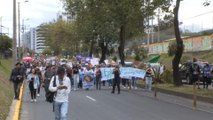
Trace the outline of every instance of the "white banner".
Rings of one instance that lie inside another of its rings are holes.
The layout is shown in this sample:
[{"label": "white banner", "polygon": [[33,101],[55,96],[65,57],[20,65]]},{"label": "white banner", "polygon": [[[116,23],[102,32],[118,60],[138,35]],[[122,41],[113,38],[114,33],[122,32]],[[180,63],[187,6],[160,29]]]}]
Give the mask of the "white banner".
[{"label": "white banner", "polygon": [[[120,70],[121,74],[120,75],[121,78],[127,78],[131,79],[132,77],[143,78],[145,77],[146,72],[145,70],[129,67],[121,67]],[[101,68],[102,78],[101,80],[103,81],[105,80],[109,80],[114,78],[113,69],[115,68],[110,67],[112,68]]]}]

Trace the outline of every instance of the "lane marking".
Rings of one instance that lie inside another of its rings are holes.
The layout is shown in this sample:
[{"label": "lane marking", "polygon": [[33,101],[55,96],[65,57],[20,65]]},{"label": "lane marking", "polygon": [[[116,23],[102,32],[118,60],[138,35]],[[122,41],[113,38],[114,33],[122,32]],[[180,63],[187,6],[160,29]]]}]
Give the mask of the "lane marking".
[{"label": "lane marking", "polygon": [[86,96],[87,98],[95,102],[96,100],[93,98],[89,96]]},{"label": "lane marking", "polygon": [[15,107],[13,116],[12,120],[18,120],[20,116],[21,106],[23,93],[24,85],[24,80],[22,84],[23,85],[21,85],[19,99],[21,99],[17,101]]}]

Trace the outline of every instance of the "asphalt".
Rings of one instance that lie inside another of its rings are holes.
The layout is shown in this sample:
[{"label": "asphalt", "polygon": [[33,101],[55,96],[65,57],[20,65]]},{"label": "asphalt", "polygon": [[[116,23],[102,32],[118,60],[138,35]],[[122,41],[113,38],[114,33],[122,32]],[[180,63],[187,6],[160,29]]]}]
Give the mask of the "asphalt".
[{"label": "asphalt", "polygon": [[[157,93],[157,99],[153,97],[153,92],[146,92],[142,89],[135,90],[129,91],[125,89],[122,89],[121,94],[110,94],[111,90],[105,87],[102,91],[92,90],[86,91],[82,90],[76,91],[71,91],[70,95],[69,110],[68,116],[69,120],[212,120],[213,116],[213,105],[206,103],[198,102],[198,107],[196,111],[193,110],[192,104],[192,100],[186,99],[179,97],[168,95],[161,93]],[[52,104],[45,102],[44,94],[44,90],[42,90],[42,95],[38,99],[37,103],[30,103],[30,96],[29,91],[26,86],[24,90],[22,106],[20,116],[21,120],[54,120],[54,114],[52,111]]]}]

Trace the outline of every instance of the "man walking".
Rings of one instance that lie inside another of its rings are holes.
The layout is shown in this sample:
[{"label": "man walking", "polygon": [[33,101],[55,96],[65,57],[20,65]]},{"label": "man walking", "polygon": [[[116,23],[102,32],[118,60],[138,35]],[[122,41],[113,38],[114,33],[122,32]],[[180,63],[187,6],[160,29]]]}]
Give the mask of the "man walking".
[{"label": "man walking", "polygon": [[113,93],[114,95],[115,87],[116,85],[118,89],[118,94],[120,94],[120,73],[119,66],[116,66],[114,70],[113,71],[114,76],[113,83],[113,89],[111,93]]},{"label": "man walking", "polygon": [[15,95],[14,99],[19,100],[20,88],[22,83],[24,79],[24,74],[25,76],[24,69],[20,66],[22,66],[22,63],[18,62],[19,63],[16,63],[15,67],[12,71],[10,78],[10,81],[13,82],[14,86],[14,91]]},{"label": "man walking", "polygon": [[[65,69],[63,67],[59,67],[58,70],[57,75],[53,77],[52,78],[50,83],[49,90],[52,92],[56,92],[56,96],[54,100],[55,119],[56,120],[67,120],[68,108],[69,104],[68,106],[69,95],[71,88],[70,79],[66,76],[65,75]],[[55,79],[56,86],[53,85]]]}]

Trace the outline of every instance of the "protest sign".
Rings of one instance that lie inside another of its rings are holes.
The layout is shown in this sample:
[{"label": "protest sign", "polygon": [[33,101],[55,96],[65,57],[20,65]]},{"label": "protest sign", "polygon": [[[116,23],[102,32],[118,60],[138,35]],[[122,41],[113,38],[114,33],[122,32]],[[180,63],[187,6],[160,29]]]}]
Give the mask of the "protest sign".
[{"label": "protest sign", "polygon": [[[125,78],[130,79],[133,77],[144,78],[146,73],[146,72],[145,70],[129,67],[121,67],[120,70],[120,74],[121,72],[120,76],[121,78]],[[109,80],[114,78],[113,69],[115,68],[110,67],[112,68],[101,68],[102,78],[101,80],[103,81],[105,80]]]}]

